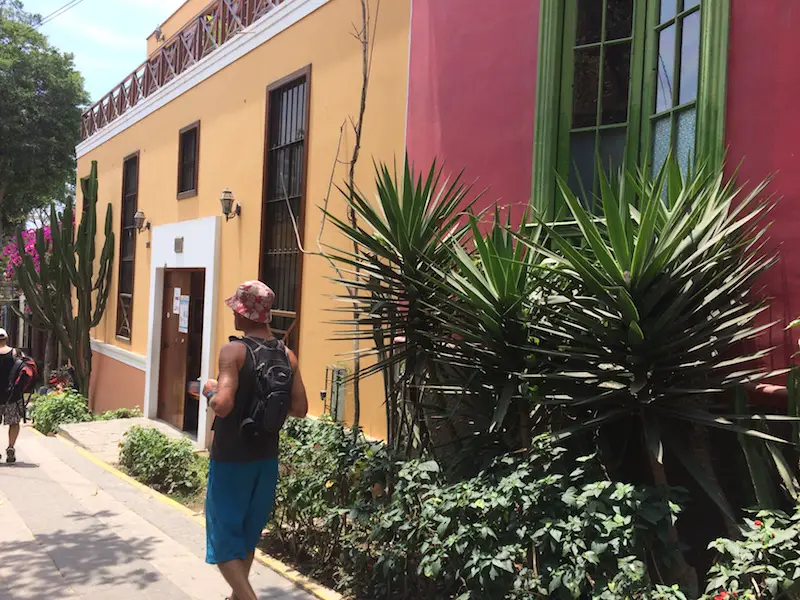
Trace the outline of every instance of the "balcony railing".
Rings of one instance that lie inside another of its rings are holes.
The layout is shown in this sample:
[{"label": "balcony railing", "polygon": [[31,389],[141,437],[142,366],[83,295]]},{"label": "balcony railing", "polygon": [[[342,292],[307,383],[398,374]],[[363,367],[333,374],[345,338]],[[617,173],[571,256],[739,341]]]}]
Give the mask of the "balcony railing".
[{"label": "balcony railing", "polygon": [[256,21],[282,4],[292,0],[215,0],[167,41],[148,59],[106,95],[83,114],[81,132],[82,140],[85,140],[141,102]]}]

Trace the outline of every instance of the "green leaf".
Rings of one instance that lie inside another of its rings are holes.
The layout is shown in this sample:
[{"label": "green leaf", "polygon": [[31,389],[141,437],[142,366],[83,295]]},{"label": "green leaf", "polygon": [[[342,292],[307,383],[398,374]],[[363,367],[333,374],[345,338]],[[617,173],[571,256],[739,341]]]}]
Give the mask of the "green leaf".
[{"label": "green leaf", "polygon": [[791,497],[795,503],[800,502],[800,487],[792,469],[787,462],[780,449],[773,442],[765,442],[767,448],[772,458],[787,492]]},{"label": "green leaf", "polygon": [[628,342],[633,346],[637,346],[643,343],[645,339],[645,336],[638,323],[633,321],[628,324]]},{"label": "green leaf", "polygon": [[[760,508],[768,508],[776,507],[772,483],[769,473],[768,466],[761,452],[762,442],[746,436],[739,434],[738,439],[744,453],[756,499]],[[744,413],[747,407],[747,394],[742,386],[737,386],[734,397],[737,412]]]},{"label": "green leaf", "polygon": [[688,453],[682,441],[678,441],[673,436],[667,437],[670,451],[675,455],[689,473],[720,509],[723,514],[732,522],[736,522],[737,519],[733,509],[715,478],[711,476],[703,470],[698,461]]},{"label": "green leaf", "polygon": [[437,462],[433,460],[421,463],[416,467],[422,472],[433,473],[437,473],[441,470]]},{"label": "green leaf", "polygon": [[659,464],[663,464],[663,445],[661,439],[661,435],[657,420],[649,410],[643,410],[641,419],[642,421],[646,444],[651,457],[656,460]]},{"label": "green leaf", "polygon": [[516,389],[516,383],[512,381],[506,384],[503,388],[500,394],[497,405],[495,409],[490,428],[490,431],[496,431],[502,427],[505,421],[507,413]]},{"label": "green leaf", "polygon": [[596,226],[585,209],[563,180],[559,178],[558,183],[562,195],[585,237],[592,249],[596,258],[603,267],[610,278],[620,284],[623,282],[623,272],[602,237]]},{"label": "green leaf", "polygon": [[617,288],[616,291],[620,309],[625,319],[626,323],[636,322],[640,321],[641,318],[633,299],[628,291],[624,288]]},{"label": "green leaf", "polygon": [[[630,271],[631,265],[631,259],[629,249],[633,242],[627,238],[625,221],[629,218],[627,211],[627,204],[618,203],[615,193],[611,187],[606,176],[604,168],[599,168],[600,188],[603,207],[603,212],[608,230],[608,234],[615,256],[623,271]],[[625,197],[624,193],[619,195],[621,202]]]},{"label": "green leaf", "polygon": [[762,440],[784,444],[790,444],[789,441],[761,431],[736,425],[729,420],[723,417],[716,417],[712,414],[703,410],[687,408],[675,409],[663,408],[664,412],[677,418],[742,434],[753,438],[757,438]]},{"label": "green leaf", "polygon": [[656,192],[643,198],[645,210],[636,238],[631,266],[631,278],[633,282],[636,282],[644,271],[649,254],[654,241],[656,222],[659,210],[661,206],[661,201]]}]

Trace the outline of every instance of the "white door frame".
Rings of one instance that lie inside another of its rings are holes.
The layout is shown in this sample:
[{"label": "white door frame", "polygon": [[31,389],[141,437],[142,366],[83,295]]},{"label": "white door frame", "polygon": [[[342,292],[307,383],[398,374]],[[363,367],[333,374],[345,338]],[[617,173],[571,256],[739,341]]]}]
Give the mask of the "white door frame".
[{"label": "white door frame", "polygon": [[[164,311],[173,307],[163,307],[164,272],[168,269],[205,269],[205,279],[201,371],[201,384],[213,376],[216,360],[214,353],[216,340],[217,299],[219,280],[221,217],[204,218],[157,226],[152,229],[151,253],[149,334],[145,382],[144,411],[145,416],[152,419],[157,418],[161,340],[161,329]],[[207,447],[207,434],[210,412],[201,396],[198,418],[197,442],[202,447]],[[176,252],[176,246],[182,243],[182,252]]]}]

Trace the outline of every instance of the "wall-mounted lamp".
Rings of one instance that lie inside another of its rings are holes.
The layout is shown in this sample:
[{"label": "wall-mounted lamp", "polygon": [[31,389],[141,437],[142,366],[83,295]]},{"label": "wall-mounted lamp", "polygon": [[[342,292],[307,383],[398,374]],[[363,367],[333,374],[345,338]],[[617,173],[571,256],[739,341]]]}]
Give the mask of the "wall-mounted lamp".
[{"label": "wall-mounted lamp", "polygon": [[226,188],[222,193],[220,199],[223,215],[225,216],[226,222],[236,217],[241,215],[241,207],[237,202],[234,208],[234,195],[230,189]]},{"label": "wall-mounted lamp", "polygon": [[139,234],[143,229],[148,231],[151,227],[150,221],[146,221],[146,217],[144,211],[138,210],[134,215],[133,220],[134,226]]}]

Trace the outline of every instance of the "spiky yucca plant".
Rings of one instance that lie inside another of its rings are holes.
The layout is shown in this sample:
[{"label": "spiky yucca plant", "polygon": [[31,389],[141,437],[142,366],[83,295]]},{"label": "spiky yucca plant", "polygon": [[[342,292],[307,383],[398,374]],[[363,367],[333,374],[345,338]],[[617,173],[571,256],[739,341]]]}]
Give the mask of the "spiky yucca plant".
[{"label": "spiky yucca plant", "polygon": [[[647,176],[621,178],[615,187],[601,174],[599,220],[592,217],[565,183],[560,181],[560,192],[581,233],[577,239],[567,239],[548,226],[550,244],[535,244],[537,250],[550,256],[558,273],[572,281],[566,293],[559,291],[548,299],[545,323],[532,324],[531,331],[541,339],[540,347],[558,350],[559,356],[545,371],[528,374],[545,402],[566,408],[575,424],[559,433],[562,438],[580,432],[592,432],[601,449],[621,448],[620,437],[642,448],[655,485],[667,487],[670,462],[677,461],[721,509],[731,527],[737,518],[716,477],[707,435],[709,427],[777,443],[783,440],[746,425],[747,416],[731,416],[733,388],[770,376],[761,360],[770,349],[753,350],[759,336],[772,325],[758,319],[767,306],[753,288],[757,280],[777,259],[764,249],[766,226],[764,219],[773,204],[762,199],[765,183],[746,194],[720,173],[702,167],[685,178],[674,160],[670,160],[652,182]],[[691,587],[696,578],[678,552],[674,558],[675,575]]]},{"label": "spiky yucca plant", "polygon": [[[488,230],[475,218],[464,219],[468,188],[438,183],[440,173],[433,168],[425,179],[415,178],[407,163],[402,179],[378,167],[378,197],[374,205],[354,189],[346,195],[360,217],[357,228],[328,215],[362,250],[358,255],[337,251],[345,286],[353,286],[353,271],[357,271],[358,318],[341,320],[343,338],[371,339],[377,362],[367,373],[384,372],[387,388],[387,418],[393,443],[430,448],[432,425],[451,429],[437,439],[461,444],[461,457],[478,464],[481,451],[508,452],[540,431],[597,445],[609,470],[617,459],[637,483],[651,482],[668,489],[676,466],[688,472],[718,505],[732,528],[738,519],[715,474],[708,438],[709,427],[725,431],[748,441],[749,458],[772,455],[785,484],[787,468],[775,448],[783,442],[763,426],[772,416],[740,414],[731,392],[768,376],[762,360],[770,349],[758,349],[758,337],[772,326],[763,319],[766,301],[757,296],[756,281],[777,259],[764,249],[770,201],[762,199],[765,183],[744,194],[718,171],[702,168],[686,177],[671,159],[654,180],[642,173],[611,183],[602,175],[598,201],[590,212],[562,181],[560,191],[571,218],[555,223],[541,223],[515,231],[498,219]],[[676,550],[665,563],[669,578],[696,590],[697,576],[680,553],[676,529],[670,530]],[[350,314],[353,297],[342,296]]]},{"label": "spiky yucca plant", "polygon": [[[480,447],[494,447],[497,453],[528,447],[531,440],[532,397],[524,384],[524,375],[532,367],[527,324],[538,317],[532,312],[531,299],[543,285],[539,278],[547,272],[539,268],[543,256],[518,238],[527,230],[524,219],[519,231],[511,228],[510,213],[504,220],[496,207],[493,222],[488,226],[471,214],[469,222],[469,236],[460,242],[453,241],[451,270],[438,272],[426,284],[432,288],[434,302],[429,308],[437,317],[436,327],[427,331],[438,350],[437,361],[442,363],[438,385],[449,393],[448,416],[470,424],[462,434],[480,454]],[[469,460],[475,461],[477,455],[470,451]]]},{"label": "spiky yucca plant", "polygon": [[355,317],[338,320],[340,339],[351,340],[355,337],[373,343],[365,352],[376,357],[375,363],[361,369],[360,378],[381,372],[384,376],[388,441],[395,450],[410,453],[430,444],[430,434],[424,408],[424,388],[430,381],[433,349],[426,331],[435,326],[435,316],[429,311],[434,292],[425,284],[434,273],[448,270],[452,260],[451,243],[463,238],[468,231],[462,216],[475,199],[470,200],[471,187],[462,184],[460,175],[451,180],[443,178],[441,169],[433,164],[424,177],[416,175],[406,158],[401,176],[384,164],[376,165],[377,199],[373,203],[356,187],[342,192],[358,218],[356,226],[330,213],[326,215],[349,240],[356,242],[359,254],[333,247],[331,258],[338,263],[343,277],[336,281],[356,293],[355,300],[350,292],[341,296],[342,307],[338,312],[352,314],[354,299],[356,304]]},{"label": "spiky yucca plant", "polygon": [[[571,190],[561,181],[560,191],[581,232],[578,245],[550,229],[551,248],[539,243],[536,249],[550,256],[559,272],[572,280],[570,292],[550,298],[547,328],[561,333],[553,342],[561,348],[562,358],[554,363],[552,371],[530,375],[541,388],[545,401],[564,405],[581,417],[569,432],[596,429],[623,418],[633,418],[639,424],[656,483],[665,483],[664,448],[692,474],[729,517],[734,516],[708,466],[691,454],[686,435],[708,426],[776,442],[781,440],[726,417],[726,391],[769,375],[760,361],[770,349],[747,350],[771,324],[757,321],[766,304],[754,294],[753,284],[777,259],[763,250],[766,228],[763,219],[773,205],[760,200],[765,183],[745,195],[720,173],[701,168],[685,179],[674,161],[669,161],[652,183],[644,176],[622,180],[616,188],[601,174],[601,220],[592,219]],[[627,203],[634,196],[637,206]]]}]

